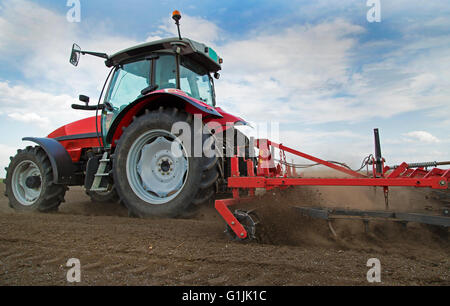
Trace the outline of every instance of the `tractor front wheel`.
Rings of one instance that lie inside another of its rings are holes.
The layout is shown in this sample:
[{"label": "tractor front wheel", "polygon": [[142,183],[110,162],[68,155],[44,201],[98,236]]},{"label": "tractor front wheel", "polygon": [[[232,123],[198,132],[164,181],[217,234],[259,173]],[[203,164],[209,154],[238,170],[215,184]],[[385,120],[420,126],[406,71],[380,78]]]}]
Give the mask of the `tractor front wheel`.
[{"label": "tractor front wheel", "polygon": [[9,205],[16,210],[21,211],[33,211],[48,212],[57,210],[64,197],[66,190],[66,186],[54,184],[52,167],[47,155],[43,149],[39,147],[33,147],[29,146],[24,150],[18,150],[17,154],[13,157],[7,170],[5,182],[6,188],[5,194],[9,199]]}]

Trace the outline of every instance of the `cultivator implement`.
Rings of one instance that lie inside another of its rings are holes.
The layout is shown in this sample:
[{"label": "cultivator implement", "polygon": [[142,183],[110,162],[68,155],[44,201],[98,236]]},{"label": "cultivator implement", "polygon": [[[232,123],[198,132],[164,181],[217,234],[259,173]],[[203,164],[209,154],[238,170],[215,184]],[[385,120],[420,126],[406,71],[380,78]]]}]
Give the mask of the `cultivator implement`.
[{"label": "cultivator implement", "polygon": [[[255,140],[255,147],[259,150],[258,161],[255,174],[254,160],[250,159],[245,160],[247,167],[247,176],[240,176],[238,155],[231,158],[231,175],[228,179],[228,187],[232,189],[233,198],[215,200],[215,207],[227,224],[228,233],[231,229],[237,239],[245,239],[255,237],[254,226],[249,226],[255,218],[243,211],[230,212],[229,207],[235,205],[250,202],[254,199],[256,189],[261,188],[267,190],[271,190],[275,188],[283,189],[293,186],[364,186],[383,187],[386,209],[389,210],[389,187],[411,187],[439,189],[447,189],[450,178],[450,169],[440,169],[435,167],[439,165],[449,165],[450,162],[410,163],[403,163],[397,166],[390,167],[385,165],[385,161],[381,153],[378,129],[375,129],[375,156],[371,155],[366,158],[361,168],[356,171],[351,169],[345,164],[332,161],[326,161],[278,143],[265,139]],[[307,178],[297,175],[296,170],[297,165],[286,161],[286,152],[311,161],[317,165],[321,165],[345,174],[346,178]],[[433,219],[404,214],[398,216],[405,217],[401,220],[406,222],[410,221],[419,222]],[[436,225],[448,227],[450,223],[450,217],[441,217]],[[314,218],[314,212],[330,215],[328,210],[323,208],[315,211],[309,210]],[[280,159],[276,160],[273,156],[276,148],[280,154]],[[248,196],[240,197],[242,189],[248,190]],[[391,211],[386,214],[391,218],[395,217]],[[365,166],[367,169],[366,173],[360,172]],[[309,212],[306,207],[302,212]],[[350,211],[343,215],[351,215]],[[359,214],[364,215],[364,211]]]}]

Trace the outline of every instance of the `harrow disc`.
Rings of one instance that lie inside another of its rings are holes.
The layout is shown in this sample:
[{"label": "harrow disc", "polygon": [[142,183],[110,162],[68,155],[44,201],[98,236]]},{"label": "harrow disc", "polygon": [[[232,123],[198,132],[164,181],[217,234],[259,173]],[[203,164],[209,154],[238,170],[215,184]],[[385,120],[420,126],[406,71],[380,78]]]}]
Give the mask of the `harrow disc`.
[{"label": "harrow disc", "polygon": [[260,223],[260,220],[256,213],[252,210],[251,211],[247,211],[235,210],[234,214],[233,214],[236,218],[242,225],[247,232],[247,237],[243,239],[237,236],[235,232],[234,232],[228,224],[226,227],[225,232],[230,239],[235,241],[258,240],[257,231],[258,224]]}]

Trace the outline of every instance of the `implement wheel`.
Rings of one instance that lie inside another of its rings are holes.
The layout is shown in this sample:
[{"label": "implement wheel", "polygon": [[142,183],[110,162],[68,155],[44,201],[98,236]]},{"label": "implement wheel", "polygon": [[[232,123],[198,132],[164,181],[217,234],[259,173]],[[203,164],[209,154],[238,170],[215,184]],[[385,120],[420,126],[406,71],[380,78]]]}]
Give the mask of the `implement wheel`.
[{"label": "implement wheel", "polygon": [[261,222],[259,218],[254,211],[245,212],[247,211],[236,210],[233,214],[236,218],[243,226],[247,233],[247,237],[245,238],[238,237],[234,231],[233,231],[229,225],[226,226],[225,232],[230,239],[234,241],[249,241],[256,240],[256,241],[260,240],[257,231],[258,224]]}]

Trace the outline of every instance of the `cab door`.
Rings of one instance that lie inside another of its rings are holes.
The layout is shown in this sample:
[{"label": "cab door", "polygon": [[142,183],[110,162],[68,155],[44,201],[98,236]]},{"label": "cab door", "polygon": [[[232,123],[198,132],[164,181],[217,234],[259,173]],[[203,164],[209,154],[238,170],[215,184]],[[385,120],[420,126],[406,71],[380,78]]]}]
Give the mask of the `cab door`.
[{"label": "cab door", "polygon": [[102,133],[104,142],[108,145],[105,138],[113,121],[125,107],[139,98],[142,97],[141,91],[151,85],[152,77],[152,59],[144,59],[120,65],[116,67],[105,98],[105,103],[111,106],[108,110],[104,109],[102,113]]}]

